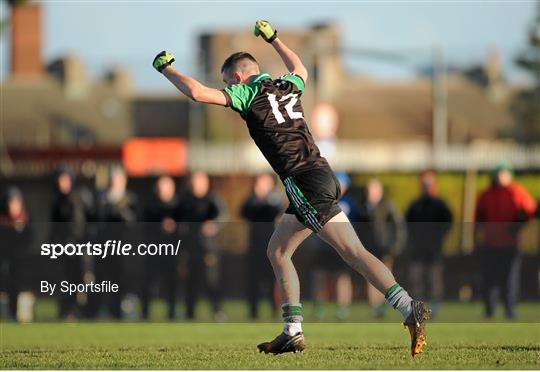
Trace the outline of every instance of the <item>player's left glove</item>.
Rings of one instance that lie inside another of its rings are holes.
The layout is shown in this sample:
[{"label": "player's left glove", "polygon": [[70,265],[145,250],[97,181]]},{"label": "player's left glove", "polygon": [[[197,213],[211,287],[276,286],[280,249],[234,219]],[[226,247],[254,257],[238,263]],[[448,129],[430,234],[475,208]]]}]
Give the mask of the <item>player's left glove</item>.
[{"label": "player's left glove", "polygon": [[175,60],[174,55],[171,53],[164,51],[161,52],[154,58],[152,66],[159,72],[161,73],[166,67],[172,64]]},{"label": "player's left glove", "polygon": [[254,35],[256,36],[260,36],[266,41],[271,44],[277,37],[277,31],[273,29],[269,22],[264,20],[257,20],[255,26],[254,31]]}]

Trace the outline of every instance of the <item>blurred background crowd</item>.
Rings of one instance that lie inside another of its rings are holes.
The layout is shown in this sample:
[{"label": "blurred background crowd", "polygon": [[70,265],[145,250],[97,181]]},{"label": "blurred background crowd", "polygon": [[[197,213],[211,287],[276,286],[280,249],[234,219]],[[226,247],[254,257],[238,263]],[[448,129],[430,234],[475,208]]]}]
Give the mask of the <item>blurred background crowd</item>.
[{"label": "blurred background crowd", "polygon": [[[175,51],[177,65],[206,84],[221,88],[220,65],[229,54],[240,49],[252,53],[272,76],[280,76],[285,68],[271,49],[251,34],[250,26],[257,16],[235,14],[227,4],[213,4],[214,12],[207,13],[208,4],[161,4],[160,17],[147,17],[156,10],[151,3],[117,4],[1,1],[1,22],[0,239],[0,314],[3,319],[151,319],[156,298],[165,304],[165,319],[201,319],[197,305],[203,298],[214,321],[239,320],[226,306],[230,301],[241,302],[246,318],[261,318],[261,303],[275,315],[278,306],[272,270],[266,257],[266,245],[275,222],[288,205],[283,189],[252,142],[241,119],[230,110],[193,104],[164,83],[150,65],[152,57],[163,48]],[[254,5],[253,15],[263,9],[289,46],[299,54],[311,74],[302,101],[311,130],[321,150],[337,173],[344,195],[340,203],[367,249],[388,265],[413,296],[431,301],[436,315],[450,301],[482,303],[484,317],[492,318],[500,301],[506,318],[515,320],[518,300],[533,303],[537,310],[540,293],[540,233],[537,209],[540,191],[540,3],[521,3],[457,4],[416,3],[377,4],[349,3],[336,10],[329,4],[289,4],[290,12]],[[347,269],[335,252],[316,237],[311,237],[295,254],[304,299],[311,304],[313,319],[358,319],[353,312],[358,302],[370,304],[366,320],[388,318],[383,296]],[[109,239],[126,242],[182,242],[179,256],[72,257],[53,260],[39,255],[41,243],[98,242]],[[82,282],[110,280],[119,284],[119,294],[45,297],[39,293],[40,280]],[[147,29],[161,29],[159,40],[140,29],[143,21]],[[205,13],[207,20],[185,16]],[[43,303],[53,304],[40,315]],[[299,11],[307,18],[298,24]]]},{"label": "blurred background crowd", "polygon": [[[196,303],[203,296],[209,301],[215,321],[228,320],[221,303],[224,299],[237,298],[246,299],[250,319],[258,319],[260,302],[266,300],[278,315],[280,301],[275,291],[274,276],[266,254],[266,246],[276,221],[287,206],[285,194],[272,175],[267,173],[234,181],[244,185],[233,185],[247,190],[236,211],[229,210],[221,192],[216,192],[208,175],[198,171],[180,179],[164,175],[143,183],[138,191],[130,189],[124,168],[112,167],[108,174],[108,188],[98,189],[79,184],[71,168],[62,165],[55,173],[51,194],[40,196],[49,201],[47,221],[34,221],[22,191],[15,184],[6,187],[0,221],[2,295],[3,317],[10,319],[25,318],[19,308],[27,296],[39,295],[39,281],[82,283],[110,281],[119,285],[120,291],[112,294],[56,294],[58,317],[62,319],[97,318],[149,318],[149,304],[154,297],[166,300],[168,319],[196,319]],[[456,224],[454,215],[447,201],[438,195],[437,173],[432,170],[421,172],[418,177],[417,193],[402,213],[385,193],[385,186],[379,178],[371,177],[352,188],[351,177],[342,171],[337,174],[343,194],[340,204],[353,223],[365,247],[396,272],[414,296],[431,301],[436,315],[442,300],[484,301],[486,318],[491,318],[499,300],[503,303],[505,316],[513,320],[521,286],[523,299],[534,300],[538,295],[538,284],[533,281],[538,272],[538,223],[527,224],[538,216],[537,203],[525,188],[513,180],[512,169],[508,163],[501,163],[490,174],[490,184],[477,195],[474,224]],[[324,319],[326,315],[325,303],[336,302],[336,319],[347,320],[352,301],[368,300],[374,318],[384,318],[386,307],[382,294],[353,274],[333,249],[314,235],[302,244],[298,257],[300,274],[305,278],[305,299],[314,302],[314,317]],[[125,243],[176,243],[181,239],[181,249],[178,255],[110,256],[103,259],[93,256],[62,256],[54,260],[47,256],[40,256],[40,243],[104,243],[107,239]],[[471,251],[456,250],[461,242],[455,239],[471,233],[474,243]],[[184,305],[176,309],[181,298]]]}]

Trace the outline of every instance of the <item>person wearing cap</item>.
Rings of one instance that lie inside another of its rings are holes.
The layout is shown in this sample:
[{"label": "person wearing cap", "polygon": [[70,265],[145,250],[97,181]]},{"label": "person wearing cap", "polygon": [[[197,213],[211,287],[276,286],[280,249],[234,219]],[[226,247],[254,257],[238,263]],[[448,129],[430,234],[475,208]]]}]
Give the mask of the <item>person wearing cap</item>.
[{"label": "person wearing cap", "polygon": [[437,314],[444,291],[442,251],[444,240],[450,230],[453,219],[452,213],[445,200],[438,196],[437,183],[437,174],[431,170],[426,170],[420,174],[419,178],[421,191],[421,195],[411,203],[405,214],[407,226],[407,253],[410,260],[408,267],[408,275],[412,291],[415,296],[428,299],[432,303],[433,317]]},{"label": "person wearing cap", "polygon": [[521,259],[518,246],[518,235],[525,222],[534,216],[537,208],[537,204],[525,188],[513,180],[513,173],[512,168],[508,162],[500,162],[491,175],[491,185],[479,194],[475,212],[475,231],[476,243],[482,259],[483,290],[486,318],[492,318],[497,302],[496,290],[499,289],[505,306],[505,316],[510,319],[515,317],[515,307],[518,299]]}]

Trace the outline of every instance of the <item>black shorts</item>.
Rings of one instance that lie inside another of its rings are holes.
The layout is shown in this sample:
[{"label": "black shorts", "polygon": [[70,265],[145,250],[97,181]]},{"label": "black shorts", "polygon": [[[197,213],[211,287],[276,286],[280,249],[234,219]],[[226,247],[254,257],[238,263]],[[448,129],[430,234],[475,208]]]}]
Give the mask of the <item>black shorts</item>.
[{"label": "black shorts", "polygon": [[285,213],[290,214],[294,214],[301,223],[315,232],[319,232],[327,222],[336,215],[342,211],[337,202],[340,196],[341,196],[339,182],[330,167],[322,167],[309,170],[282,180],[290,203]]}]

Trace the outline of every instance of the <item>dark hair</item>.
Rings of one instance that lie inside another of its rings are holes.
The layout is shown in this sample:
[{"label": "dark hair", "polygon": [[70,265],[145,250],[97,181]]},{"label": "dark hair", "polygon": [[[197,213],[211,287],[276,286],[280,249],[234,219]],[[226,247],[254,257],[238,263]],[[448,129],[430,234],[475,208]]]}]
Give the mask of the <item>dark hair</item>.
[{"label": "dark hair", "polygon": [[64,174],[68,175],[71,179],[73,182],[75,179],[75,174],[72,168],[67,164],[61,164],[56,168],[54,173],[55,179],[57,179],[61,176],[60,175]]},{"label": "dark hair", "polygon": [[246,59],[253,62],[258,65],[258,63],[254,57],[249,53],[245,52],[236,52],[228,57],[224,62],[221,68],[221,73],[225,73],[224,72],[228,73],[232,72],[232,69],[236,67],[239,61],[240,62]]},{"label": "dark hair", "polygon": [[21,190],[17,187],[13,185],[10,185],[4,193],[3,192],[0,208],[0,214],[3,213],[7,213],[8,211],[8,204],[9,200],[15,198],[19,198],[22,200],[24,200],[23,194]]}]

